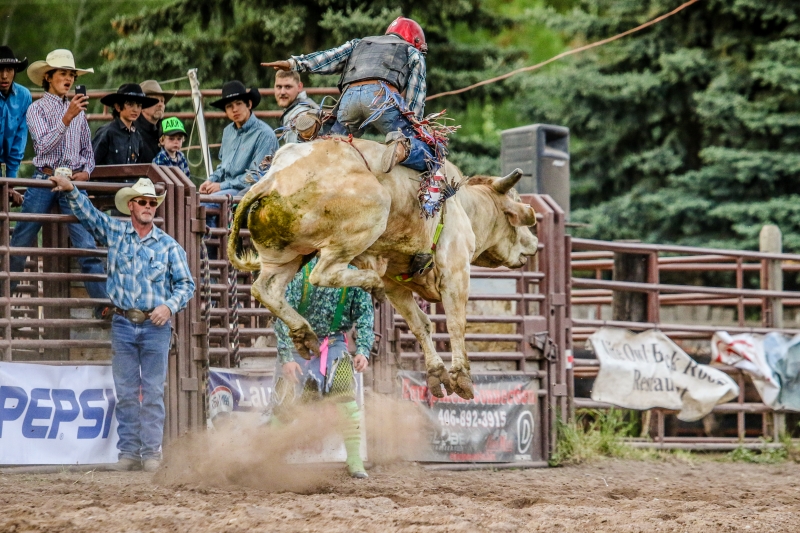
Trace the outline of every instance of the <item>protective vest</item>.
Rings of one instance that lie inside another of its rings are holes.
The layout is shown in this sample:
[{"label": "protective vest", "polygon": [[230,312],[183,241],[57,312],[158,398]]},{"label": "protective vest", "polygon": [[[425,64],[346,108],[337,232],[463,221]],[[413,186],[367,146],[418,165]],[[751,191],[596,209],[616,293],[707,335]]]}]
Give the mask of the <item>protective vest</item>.
[{"label": "protective vest", "polygon": [[364,38],[356,44],[346,64],[338,85],[340,90],[351,83],[373,79],[383,80],[401,91],[405,89],[411,69],[408,64],[408,53],[409,43],[395,35],[384,35]]}]

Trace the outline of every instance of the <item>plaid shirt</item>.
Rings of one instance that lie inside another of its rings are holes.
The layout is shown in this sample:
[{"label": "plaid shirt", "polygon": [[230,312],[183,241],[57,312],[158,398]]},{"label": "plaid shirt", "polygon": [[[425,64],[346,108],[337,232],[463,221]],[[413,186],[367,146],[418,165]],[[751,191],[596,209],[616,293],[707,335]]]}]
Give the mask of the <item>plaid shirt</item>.
[{"label": "plaid shirt", "polygon": [[77,188],[73,188],[66,196],[75,215],[100,244],[108,247],[108,268],[107,291],[113,304],[122,309],[137,309],[149,311],[164,303],[174,315],[184,307],[193,295],[196,286],[189,269],[185,252],[173,238],[154,226],[147,236],[140,238],[131,222],[113,219],[95,208],[86,195],[80,194]]},{"label": "plaid shirt", "polygon": [[71,121],[68,127],[61,121],[71,101],[47,92],[29,107],[27,113],[27,122],[36,155],[32,161],[37,168],[49,167],[54,169],[61,166],[68,167],[74,171],[82,170],[91,174],[95,166],[90,129],[85,114],[82,112]]},{"label": "plaid shirt", "polygon": [[[368,358],[375,338],[374,329],[374,309],[371,296],[360,288],[349,288],[344,301],[342,320],[337,331],[331,331],[337,306],[342,295],[342,288],[317,287],[309,284],[307,297],[311,303],[305,311],[304,316],[320,339],[334,333],[341,332],[345,333],[355,326],[356,330],[356,355],[363,355]],[[279,318],[275,323],[274,327],[277,338],[278,359],[281,364],[291,361],[294,345],[289,335],[288,326]],[[297,310],[302,300],[304,285],[304,278],[302,268],[289,284],[285,294],[287,302]],[[307,266],[312,270],[317,261],[315,257]]]},{"label": "plaid shirt", "polygon": [[191,177],[188,163],[184,155],[181,151],[177,151],[175,160],[171,158],[163,147],[153,160],[152,163],[160,166],[179,167],[187,177]]},{"label": "plaid shirt", "polygon": [[[328,74],[341,73],[356,44],[361,40],[353,39],[338,47],[305,55],[291,57],[292,70],[300,72],[312,72],[320,74]],[[423,117],[427,89],[426,84],[426,63],[421,53],[414,46],[408,45],[408,65],[410,69],[409,79],[405,88],[397,87],[401,92],[405,89],[405,98],[409,108],[420,121]]]}]

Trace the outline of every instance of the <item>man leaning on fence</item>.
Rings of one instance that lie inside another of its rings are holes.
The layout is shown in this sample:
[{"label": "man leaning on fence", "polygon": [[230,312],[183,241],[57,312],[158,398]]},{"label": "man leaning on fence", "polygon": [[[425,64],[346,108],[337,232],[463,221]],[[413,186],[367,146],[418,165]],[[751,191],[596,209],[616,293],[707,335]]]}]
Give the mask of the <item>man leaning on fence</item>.
[{"label": "man leaning on fence", "polygon": [[142,142],[139,155],[139,163],[149,163],[153,161],[161,149],[159,142],[160,135],[159,124],[165,113],[165,109],[167,104],[175,94],[174,92],[164,92],[158,82],[154,80],[146,80],[139,84],[147,97],[156,99],[157,103],[151,107],[143,108],[140,117],[135,121],[135,125],[142,138]]},{"label": "man leaning on fence", "polygon": [[[82,95],[66,96],[78,77],[94,70],[76,68],[72,53],[67,50],[56,50],[49,53],[46,59],[32,63],[27,70],[28,77],[35,84],[43,87],[45,93],[27,109],[27,122],[35,152],[33,163],[35,167],[33,179],[44,179],[52,175],[58,167],[70,173],[73,181],[88,181],[95,165],[89,126],[85,114],[88,98]],[[71,215],[72,211],[65,196],[46,187],[29,187],[25,193],[21,213],[36,214],[48,213],[53,204],[58,203],[62,214]],[[10,243],[11,247],[30,247],[35,245],[41,222],[20,221],[16,224]],[[96,249],[95,240],[80,224],[74,223],[69,225],[70,239],[74,247],[84,249]],[[98,256],[82,256],[77,259],[84,274],[105,274],[103,262]],[[85,282],[86,289],[91,298],[108,298],[104,281]],[[24,268],[26,260],[25,255],[11,255],[10,271],[21,272]],[[108,308],[97,308],[94,314],[108,318]],[[17,283],[12,281],[11,290],[15,290]]]},{"label": "man leaning on fence", "polygon": [[54,191],[62,191],[80,221],[108,251],[109,274],[107,285],[110,298],[115,306],[112,324],[112,369],[117,399],[118,440],[119,459],[115,469],[155,471],[161,462],[165,409],[163,397],[171,335],[171,318],[189,302],[195,289],[185,252],[175,240],[153,224],[154,214],[166,195],[158,195],[152,182],[144,177],[132,186],[120,189],[115,196],[116,209],[131,216],[129,222],[112,218],[95,208],[85,195],[79,193],[70,180],[61,176],[53,176]]}]

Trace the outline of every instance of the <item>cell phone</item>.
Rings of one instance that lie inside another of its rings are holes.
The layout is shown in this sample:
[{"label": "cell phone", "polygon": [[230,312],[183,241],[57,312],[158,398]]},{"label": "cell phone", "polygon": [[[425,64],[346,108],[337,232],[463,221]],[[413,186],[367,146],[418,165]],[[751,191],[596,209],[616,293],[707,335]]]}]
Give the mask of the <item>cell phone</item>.
[{"label": "cell phone", "polygon": [[86,86],[84,85],[78,85],[75,87],[75,91],[76,95],[80,94],[81,95],[86,96]]}]

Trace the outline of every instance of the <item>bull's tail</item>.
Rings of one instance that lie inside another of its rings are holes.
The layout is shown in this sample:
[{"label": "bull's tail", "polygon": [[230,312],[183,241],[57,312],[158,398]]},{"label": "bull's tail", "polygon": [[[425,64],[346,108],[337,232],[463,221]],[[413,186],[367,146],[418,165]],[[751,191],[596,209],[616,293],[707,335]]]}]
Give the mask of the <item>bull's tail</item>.
[{"label": "bull's tail", "polygon": [[260,270],[260,265],[257,252],[251,248],[242,251],[242,255],[237,254],[240,246],[241,238],[239,234],[243,219],[247,217],[251,206],[258,198],[258,194],[251,191],[247,192],[238,205],[234,215],[228,242],[228,259],[235,268],[241,271],[256,271]]}]

